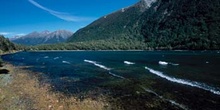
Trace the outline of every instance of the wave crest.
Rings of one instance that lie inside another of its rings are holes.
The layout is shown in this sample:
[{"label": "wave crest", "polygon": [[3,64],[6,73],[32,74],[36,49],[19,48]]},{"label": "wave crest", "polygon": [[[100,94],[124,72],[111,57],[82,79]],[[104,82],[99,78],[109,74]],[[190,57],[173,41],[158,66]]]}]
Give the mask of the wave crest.
[{"label": "wave crest", "polygon": [[62,63],[68,64],[72,64],[70,62],[66,61],[62,61]]},{"label": "wave crest", "polygon": [[165,66],[169,64],[174,66],[178,66],[179,64],[168,62],[162,61],[157,62],[161,65],[164,65]]},{"label": "wave crest", "polygon": [[215,94],[220,95],[220,91],[218,90],[216,90],[216,88],[209,86],[205,84],[193,81],[183,80],[185,79],[180,79],[168,76],[169,75],[162,74],[164,73],[150,68],[149,67],[145,67],[145,69],[149,70],[150,72],[162,78],[169,80],[169,81],[177,83],[186,85],[202,89],[208,91],[209,91]]},{"label": "wave crest", "polygon": [[168,65],[168,62],[163,61],[159,61],[159,64],[162,65]]},{"label": "wave crest", "polygon": [[60,59],[59,58],[59,57],[55,57],[54,60]]},{"label": "wave crest", "polygon": [[99,64],[94,61],[88,60],[84,60],[84,62],[90,63],[96,66],[106,70],[111,70],[111,68],[109,68],[103,65]]},{"label": "wave crest", "polygon": [[124,61],[125,64],[131,65],[136,64],[134,62]]}]

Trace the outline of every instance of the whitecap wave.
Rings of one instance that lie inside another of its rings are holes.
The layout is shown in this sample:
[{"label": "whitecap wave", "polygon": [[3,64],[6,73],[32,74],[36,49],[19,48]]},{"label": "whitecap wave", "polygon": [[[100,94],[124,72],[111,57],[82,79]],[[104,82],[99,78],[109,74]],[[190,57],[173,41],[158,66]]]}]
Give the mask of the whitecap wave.
[{"label": "whitecap wave", "polygon": [[83,61],[94,65],[98,67],[109,71],[108,74],[109,74],[115,77],[123,79],[127,79],[125,77],[115,74],[111,72],[110,73],[111,68],[109,68],[103,65],[99,64],[95,61],[87,60],[85,60]]},{"label": "whitecap wave", "polygon": [[109,68],[103,65],[96,63],[96,61],[86,60],[83,61],[89,63],[90,63],[96,66],[106,70],[111,70],[111,68]]},{"label": "whitecap wave", "polygon": [[47,59],[45,58],[49,58],[49,56],[45,56],[44,58]]},{"label": "whitecap wave", "polygon": [[136,64],[134,62],[124,61],[125,64],[131,65]]},{"label": "whitecap wave", "polygon": [[168,62],[162,61],[157,62],[161,65],[164,65],[165,66],[169,64],[169,65],[178,66],[179,64]]},{"label": "whitecap wave", "polygon": [[68,64],[72,64],[70,62],[66,61],[62,61],[62,63]]},{"label": "whitecap wave", "polygon": [[55,57],[54,60],[60,59],[59,58],[59,57]]},{"label": "whitecap wave", "polygon": [[159,61],[159,64],[162,65],[168,65],[168,62],[163,61]]},{"label": "whitecap wave", "polygon": [[169,81],[177,83],[186,85],[202,89],[208,91],[209,91],[215,94],[220,95],[220,91],[218,90],[216,90],[216,88],[209,86],[205,84],[193,81],[183,80],[185,79],[180,79],[168,76],[169,75],[162,74],[164,73],[156,70],[154,70],[148,67],[146,67],[144,68],[150,71],[150,72],[162,78],[169,80]]},{"label": "whitecap wave", "polygon": [[180,64],[173,63],[169,63],[169,64],[174,66],[178,66]]}]

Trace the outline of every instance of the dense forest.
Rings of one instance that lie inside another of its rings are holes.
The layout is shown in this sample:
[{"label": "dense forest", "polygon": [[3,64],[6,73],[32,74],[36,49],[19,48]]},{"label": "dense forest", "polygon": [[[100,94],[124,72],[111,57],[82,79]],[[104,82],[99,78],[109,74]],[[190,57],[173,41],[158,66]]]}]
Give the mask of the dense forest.
[{"label": "dense forest", "polygon": [[[68,39],[68,44],[64,44],[67,45],[68,49],[73,48],[73,49],[98,50],[128,50],[133,49],[131,50],[137,49],[141,49],[141,50],[145,49],[149,49],[149,48],[145,46],[144,39],[142,35],[140,35],[140,33],[141,25],[139,21],[141,17],[140,17],[146,8],[144,2],[140,2],[128,8],[124,8],[111,14],[104,16],[97,20],[92,23],[86,27],[81,29],[75,33],[74,34],[73,36]],[[70,46],[75,46],[73,47]]]},{"label": "dense forest", "polygon": [[0,53],[6,52],[10,51],[15,50],[17,49],[15,45],[15,44],[12,43],[8,40],[10,39],[5,38],[5,37],[0,35]]},{"label": "dense forest", "polygon": [[[84,28],[81,29],[76,32],[73,36],[68,39],[68,42],[75,42],[94,41],[104,40],[113,39],[121,40],[128,39],[135,39],[137,38],[139,33],[137,28],[136,30],[135,27],[139,27],[140,25],[138,22],[139,19],[143,11],[139,5],[134,5],[134,6],[120,10],[111,14],[104,16],[97,20],[92,23]],[[137,24],[136,25],[136,26],[133,25]]]},{"label": "dense forest", "polygon": [[[136,47],[141,47],[137,49],[194,49],[198,50],[213,49],[220,49],[220,9],[220,0],[158,0],[149,8],[145,3],[144,5],[144,0],[141,0],[140,2],[130,7],[126,8],[105,16],[99,19],[86,27],[81,29],[74,34],[69,40],[69,42],[77,43],[75,45],[79,46],[81,42],[83,45],[86,41],[88,45],[93,46],[97,43],[97,49],[102,42],[103,42],[112,44],[111,48],[117,47],[121,47],[121,45],[126,44],[122,49],[131,49],[131,45],[141,43]],[[117,43],[115,42],[121,42],[124,44]],[[135,45],[132,49],[136,48]]]},{"label": "dense forest", "polygon": [[141,32],[144,37],[148,47],[163,47],[177,49],[220,49],[220,0],[160,0],[151,7],[151,8],[144,13],[144,24],[145,24],[142,28]]},{"label": "dense forest", "polygon": [[67,43],[62,43],[53,45],[47,44],[49,45],[45,45],[31,46],[26,49],[31,50],[149,50],[152,48],[146,48],[145,44],[144,42],[129,40],[118,40],[108,39],[110,40],[106,40],[90,41],[81,42]]}]

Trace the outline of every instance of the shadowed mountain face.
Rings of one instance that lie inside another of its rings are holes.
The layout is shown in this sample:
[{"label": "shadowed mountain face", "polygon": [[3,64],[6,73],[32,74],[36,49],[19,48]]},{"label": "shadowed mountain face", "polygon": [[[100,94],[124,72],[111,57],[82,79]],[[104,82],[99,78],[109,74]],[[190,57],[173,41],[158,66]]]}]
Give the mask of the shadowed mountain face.
[{"label": "shadowed mountain face", "polygon": [[47,31],[39,32],[33,32],[27,35],[20,37],[11,39],[12,42],[19,44],[28,45],[32,45],[47,44],[53,44],[58,43],[65,42],[67,38],[71,36],[73,33],[69,31],[63,30],[57,30],[59,31],[51,32]]},{"label": "shadowed mountain face", "polygon": [[114,43],[116,41],[125,42],[129,41],[136,42],[144,42],[144,46],[149,48],[160,49],[220,49],[220,37],[218,37],[220,34],[220,0],[141,0],[132,6],[124,8],[111,14],[104,16],[97,20],[92,23],[86,27],[79,30],[68,39],[68,42],[94,42],[105,41]]}]

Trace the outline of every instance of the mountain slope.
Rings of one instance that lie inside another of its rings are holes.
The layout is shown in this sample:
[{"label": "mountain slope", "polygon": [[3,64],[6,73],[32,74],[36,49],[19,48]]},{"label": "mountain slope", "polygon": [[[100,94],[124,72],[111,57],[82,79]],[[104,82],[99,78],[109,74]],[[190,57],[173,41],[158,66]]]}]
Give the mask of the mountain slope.
[{"label": "mountain slope", "polygon": [[220,0],[142,0],[134,5],[123,9],[103,17],[95,21],[86,27],[81,29],[71,36],[68,40],[68,42],[95,42],[95,44],[99,44],[100,41],[111,42],[113,46],[118,41],[127,43],[126,45],[139,43],[144,46],[138,49],[200,49],[220,49],[220,12]]},{"label": "mountain slope", "polygon": [[150,5],[155,0],[151,0],[151,2],[145,2],[144,0],[134,5],[120,10],[111,14],[105,16],[97,20],[91,24],[84,28],[76,32],[73,36],[68,39],[69,42],[75,42],[90,41],[94,40],[113,39],[119,39],[123,36],[126,40],[127,39],[133,38],[138,36],[140,28],[141,23],[139,19],[142,14]]},{"label": "mountain slope", "polygon": [[0,53],[13,50],[16,50],[16,48],[14,44],[12,43],[7,39],[3,36],[0,35]]},{"label": "mountain slope", "polygon": [[141,33],[145,38],[147,45],[153,47],[164,47],[168,48],[170,47],[176,49],[220,49],[220,36],[219,38],[220,32],[220,0],[160,0],[148,10],[144,14],[144,25],[142,28]]},{"label": "mountain slope", "polygon": [[10,40],[13,42],[19,44],[28,45],[32,45],[47,44],[53,44],[58,43],[65,42],[67,38],[71,36],[73,33],[68,31],[62,30],[57,30],[59,31],[52,32],[50,33],[49,31],[37,32],[33,32],[29,34],[18,38],[12,39]]}]

